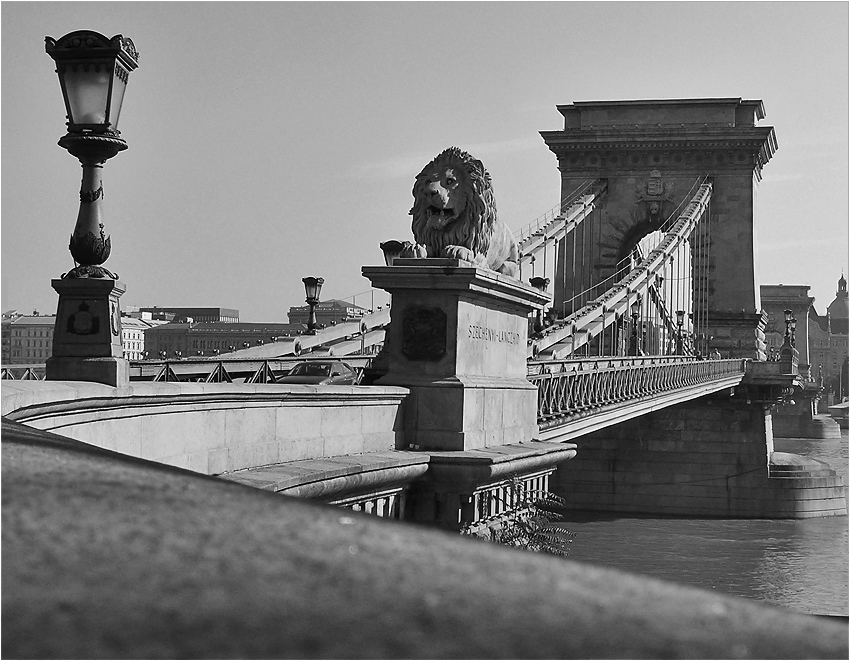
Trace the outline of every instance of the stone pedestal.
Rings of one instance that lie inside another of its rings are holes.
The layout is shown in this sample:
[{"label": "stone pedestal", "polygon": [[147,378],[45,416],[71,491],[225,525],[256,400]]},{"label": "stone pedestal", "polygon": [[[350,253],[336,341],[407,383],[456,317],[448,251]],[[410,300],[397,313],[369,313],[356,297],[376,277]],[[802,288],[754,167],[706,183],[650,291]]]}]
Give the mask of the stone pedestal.
[{"label": "stone pedestal", "polygon": [[92,381],[118,387],[129,384],[129,363],[123,356],[119,299],[127,288],[121,282],[107,278],[52,279],[51,284],[59,295],[59,302],[53,340],[52,356],[46,362],[46,376],[47,380]]},{"label": "stone pedestal", "polygon": [[743,311],[739,313],[723,312],[709,310],[707,317],[708,335],[713,336],[710,348],[719,350],[723,358],[750,358],[756,360],[766,360],[765,328],[767,320],[767,313],[747,313]]},{"label": "stone pedestal", "polygon": [[404,433],[406,446],[426,450],[467,450],[529,441],[537,435],[537,390],[526,378],[528,315],[549,302],[549,296],[529,286],[491,271],[463,265],[456,260],[434,259],[398,259],[389,267],[363,267],[363,275],[392,295],[391,320],[387,337],[388,373],[376,382],[381,385],[400,385],[412,390],[404,408]]}]

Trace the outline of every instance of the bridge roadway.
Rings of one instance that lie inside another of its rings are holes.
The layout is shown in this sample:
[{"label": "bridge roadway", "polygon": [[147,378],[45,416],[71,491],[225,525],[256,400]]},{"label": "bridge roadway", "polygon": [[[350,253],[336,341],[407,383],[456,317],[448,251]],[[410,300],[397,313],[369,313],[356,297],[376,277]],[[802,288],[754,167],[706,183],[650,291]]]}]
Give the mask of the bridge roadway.
[{"label": "bridge roadway", "polygon": [[[644,356],[640,357],[589,357],[581,359],[556,361],[529,361],[527,378],[538,387],[538,423],[541,428],[540,440],[564,441],[657,410],[739,385],[747,373],[749,361],[745,359],[701,360],[683,356]],[[274,378],[283,374],[300,359],[292,357],[280,357],[273,359],[223,359],[216,361],[205,359],[191,359],[176,361],[147,361],[132,364],[133,381],[191,381],[214,382],[243,380],[247,383],[274,383]],[[371,357],[349,356],[343,359],[360,372],[371,362]],[[305,356],[299,360],[326,360],[325,356]]]},{"label": "bridge roadway", "polygon": [[[405,446],[398,423],[406,388],[342,386],[328,387],[238,383],[136,382],[121,390],[95,384],[40,382],[7,382],[3,395],[3,416],[134,456],[213,474],[229,474],[236,480],[273,490],[335,502],[353,493],[376,493],[411,483],[428,471],[439,480],[441,454],[419,452]],[[679,357],[643,357],[531,363],[529,379],[538,385],[540,435],[535,439],[522,439],[522,443],[449,454],[467,465],[470,494],[481,484],[503,479],[510,473],[533,471],[574,456],[576,447],[567,441],[650,412],[740,384],[750,364],[745,360],[694,361]],[[212,374],[218,363],[207,361],[179,361],[166,365],[184,379]],[[273,373],[278,361],[233,361],[226,363],[232,374]],[[381,503],[394,503],[391,492]],[[163,365],[149,366],[162,372]]]}]

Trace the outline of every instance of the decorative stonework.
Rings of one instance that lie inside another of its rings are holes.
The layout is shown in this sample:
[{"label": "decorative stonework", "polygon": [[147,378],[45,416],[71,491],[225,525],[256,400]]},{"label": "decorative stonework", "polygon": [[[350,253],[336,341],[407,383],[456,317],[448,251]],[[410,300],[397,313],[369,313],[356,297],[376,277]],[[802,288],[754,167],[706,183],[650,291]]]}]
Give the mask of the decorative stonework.
[{"label": "decorative stonework", "polygon": [[92,203],[99,199],[103,197],[103,187],[102,182],[100,186],[97,190],[91,191],[80,191],[80,201],[84,203]]},{"label": "decorative stonework", "polygon": [[83,234],[72,234],[69,244],[69,251],[76,262],[83,265],[90,266],[103,264],[108,258],[111,252],[111,238],[105,234],[103,225],[101,222],[98,227],[99,231],[97,235],[90,231]]},{"label": "decorative stonework", "polygon": [[402,354],[410,360],[438,361],[446,355],[447,330],[447,315],[443,310],[433,307],[410,306],[404,310],[402,318]]},{"label": "decorative stonework", "polygon": [[676,185],[673,181],[664,181],[659,170],[651,170],[648,180],[636,184],[635,198],[638,205],[634,215],[635,222],[647,222],[655,227],[659,226],[675,204],[674,197]]},{"label": "decorative stonework", "polygon": [[56,325],[54,333],[52,357],[47,361],[46,372],[48,380],[69,380],[94,381],[115,386],[127,385],[129,379],[128,362],[123,358],[119,299],[125,290],[124,285],[113,278],[96,277],[53,279],[52,284],[59,296]]},{"label": "decorative stonework", "polygon": [[78,306],[75,312],[72,312],[67,319],[66,329],[68,333],[75,335],[95,335],[99,333],[100,327],[100,320],[99,316],[91,314],[89,303],[82,301]]}]

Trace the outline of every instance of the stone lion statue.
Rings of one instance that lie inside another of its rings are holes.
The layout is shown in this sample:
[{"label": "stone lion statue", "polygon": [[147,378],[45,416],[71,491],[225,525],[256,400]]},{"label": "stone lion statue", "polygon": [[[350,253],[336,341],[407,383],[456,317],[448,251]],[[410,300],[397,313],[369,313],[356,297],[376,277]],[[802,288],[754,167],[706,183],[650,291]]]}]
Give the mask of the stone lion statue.
[{"label": "stone lion statue", "polygon": [[433,159],[417,176],[413,188],[414,204],[410,212],[415,243],[405,242],[401,257],[440,257],[457,259],[516,278],[518,274],[518,249],[516,241],[509,228],[498,220],[490,176],[480,161],[456,147],[450,147]]}]

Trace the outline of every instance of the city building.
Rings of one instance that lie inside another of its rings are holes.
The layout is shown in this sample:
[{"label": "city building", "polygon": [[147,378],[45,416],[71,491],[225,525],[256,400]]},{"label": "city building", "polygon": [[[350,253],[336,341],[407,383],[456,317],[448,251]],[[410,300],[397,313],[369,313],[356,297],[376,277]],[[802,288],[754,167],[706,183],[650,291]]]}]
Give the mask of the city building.
[{"label": "city building", "polygon": [[846,280],[842,272],[834,299],[827,308],[826,314],[820,316],[812,309],[809,326],[810,340],[810,360],[812,367],[812,374],[818,377],[822,376],[826,392],[835,403],[848,396],[848,296]]},{"label": "city building", "polygon": [[239,323],[239,310],[226,308],[198,307],[161,307],[155,306],[136,308],[139,312],[151,314],[153,319],[170,322],[187,323],[197,322],[214,323]]},{"label": "city building", "polygon": [[[31,315],[18,314],[16,310],[3,313],[2,326],[2,365],[43,365],[52,354],[53,337],[56,319],[55,315],[41,315],[36,311]],[[144,331],[166,322],[147,319],[133,318],[122,313],[122,341],[124,357],[130,360],[138,360],[143,358],[144,346]]]},{"label": "city building", "polygon": [[806,377],[811,379],[809,351],[809,335],[806,330],[814,313],[813,303],[815,299],[809,295],[810,285],[761,285],[760,294],[762,309],[769,315],[765,331],[765,340],[768,357],[776,357],[785,340],[786,329],[785,310],[791,310],[793,317],[796,321],[795,345],[799,353],[799,370]]},{"label": "city building", "polygon": [[302,324],[240,322],[236,323],[207,323],[193,322],[163,324],[145,331],[145,349],[148,358],[159,358],[163,351],[168,358],[180,357],[208,356],[226,353],[235,350],[275,341],[276,337],[299,335],[307,327]]},{"label": "city building", "polygon": [[122,328],[122,341],[124,357],[129,360],[140,360],[144,358],[145,344],[145,332],[151,328],[164,324],[167,322],[146,318],[140,318],[122,314],[121,326]]},{"label": "city building", "polygon": [[838,288],[834,300],[827,306],[825,315],[818,314],[814,304],[815,299],[808,294],[809,285],[761,285],[762,308],[770,315],[765,333],[768,355],[776,354],[784,341],[785,333],[784,310],[790,308],[796,320],[796,347],[800,353],[800,371],[816,382],[822,378],[825,389],[821,409],[848,394],[847,378],[848,346],[848,296],[846,280],[843,273],[838,281]]},{"label": "city building", "polygon": [[2,361],[3,365],[28,364],[43,364],[52,355],[52,343],[56,319],[55,315],[42,315],[35,311],[30,315],[20,315],[11,310],[8,314],[4,313],[2,321]]},{"label": "city building", "polygon": [[[319,302],[315,311],[317,325],[321,327],[361,317],[370,310],[339,299],[331,299],[331,300]],[[290,324],[302,324],[306,326],[309,315],[309,305],[290,307],[288,315]]]}]

